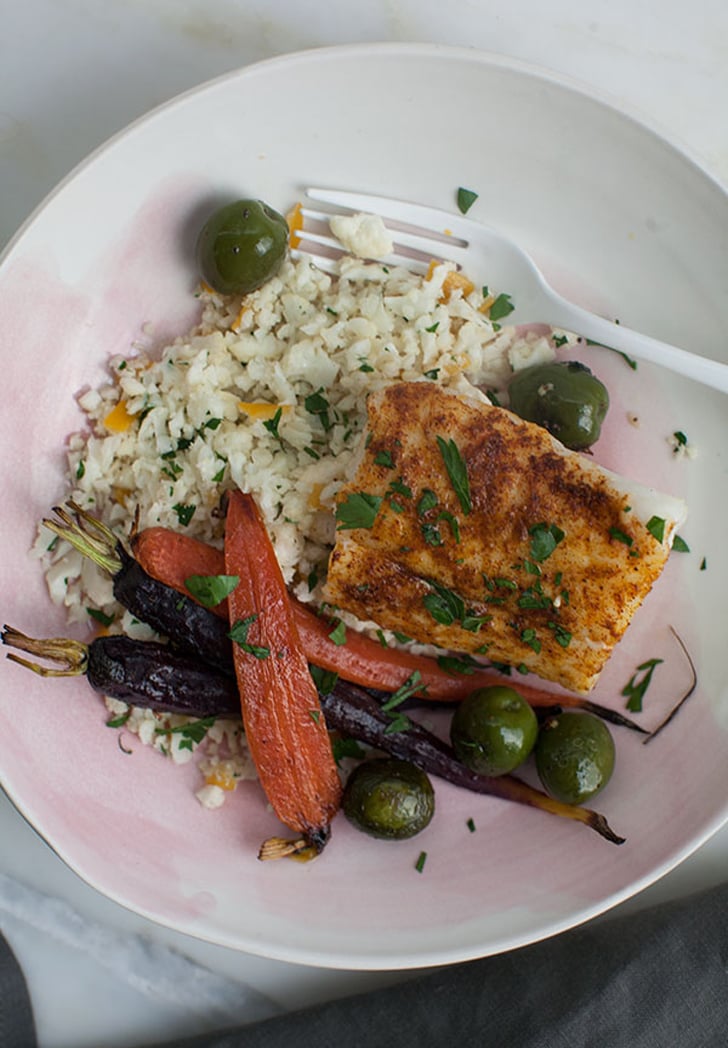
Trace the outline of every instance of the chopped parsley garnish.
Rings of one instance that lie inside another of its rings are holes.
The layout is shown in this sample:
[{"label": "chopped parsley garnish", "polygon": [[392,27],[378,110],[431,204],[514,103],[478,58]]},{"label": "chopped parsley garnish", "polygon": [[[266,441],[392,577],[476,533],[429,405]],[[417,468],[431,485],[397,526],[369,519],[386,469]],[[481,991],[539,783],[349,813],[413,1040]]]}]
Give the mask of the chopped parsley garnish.
[{"label": "chopped parsley garnish", "polygon": [[87,608],[87,614],[93,619],[98,622],[103,626],[106,627],[110,626],[114,620],[114,615],[108,615],[99,609],[91,608]]},{"label": "chopped parsley garnish", "polygon": [[476,832],[476,825],[472,817],[466,821],[467,829],[472,833]]},{"label": "chopped parsley garnish", "polygon": [[453,488],[459,500],[464,513],[470,514],[472,507],[469,482],[466,464],[456,444],[452,439],[446,440],[438,435],[436,440]]},{"label": "chopped parsley garnish", "polygon": [[515,307],[511,300],[511,296],[507,294],[501,293],[497,297],[490,308],[489,313],[489,317],[491,321],[497,321],[507,316],[513,312]]},{"label": "chopped parsley garnish", "polygon": [[448,511],[444,510],[438,514],[438,520],[443,519],[449,524],[456,544],[460,542],[460,530],[459,523],[456,517]]},{"label": "chopped parsley garnish", "polygon": [[417,503],[417,512],[418,516],[423,516],[430,510],[435,508],[438,503],[438,498],[434,491],[428,488],[424,488],[421,496]]},{"label": "chopped parsley garnish", "polygon": [[387,450],[383,450],[376,453],[374,457],[374,464],[386,467],[387,468],[394,468],[394,463],[391,452]]},{"label": "chopped parsley garnish", "polygon": [[478,193],[463,187],[459,187],[457,191],[457,206],[462,214],[466,214],[470,209],[478,198]]},{"label": "chopped parsley garnish", "polygon": [[76,471],[76,479],[82,479],[85,473],[85,462],[81,459],[78,463]]},{"label": "chopped parsley garnish", "polygon": [[267,431],[271,433],[272,436],[280,442],[282,442],[282,439],[278,431],[278,427],[282,416],[283,407],[278,407],[273,418],[263,421],[263,425]]},{"label": "chopped parsley garnish", "polygon": [[420,672],[415,670],[407,679],[389,698],[382,703],[381,710],[389,717],[389,723],[384,732],[388,734],[407,731],[412,725],[411,720],[404,714],[397,710],[398,706],[415,694],[424,692],[427,688],[422,686]]},{"label": "chopped parsley garnish", "polygon": [[653,515],[646,524],[647,529],[654,538],[660,543],[664,541],[665,525],[666,523],[664,518]]},{"label": "chopped parsley garnish", "polygon": [[336,515],[338,530],[348,530],[362,527],[371,529],[382,501],[382,497],[362,492],[356,492],[348,495],[346,499],[337,506]]},{"label": "chopped parsley garnish", "polygon": [[436,368],[425,371],[423,376],[431,380],[437,380],[439,373],[440,368]]},{"label": "chopped parsley garnish", "polygon": [[699,570],[704,571],[707,569],[707,560],[704,556],[701,562]]},{"label": "chopped parsley garnish", "polygon": [[465,606],[461,596],[433,581],[429,582],[434,590],[423,597],[423,604],[435,621],[443,625],[449,625],[461,620],[465,615]]},{"label": "chopped parsley garnish", "polygon": [[112,728],[118,728],[124,726],[130,718],[132,711],[130,706],[123,714],[113,717],[106,721],[106,726]]},{"label": "chopped parsley garnish", "polygon": [[320,454],[311,447],[307,446],[302,450],[315,460],[320,460]]},{"label": "chopped parsley garnish", "polygon": [[415,864],[415,868],[418,873],[422,873],[426,862],[427,856],[427,851],[421,851]]},{"label": "chopped parsley garnish", "polygon": [[462,618],[461,627],[467,631],[475,633],[479,631],[482,625],[483,625],[493,620],[491,615],[479,615],[467,614]]},{"label": "chopped parsley garnish", "polygon": [[639,665],[636,671],[622,690],[621,694],[629,699],[625,707],[632,712],[640,712],[642,708],[643,698],[651,682],[655,667],[662,663],[663,659],[653,658]]},{"label": "chopped parsley garnish", "polygon": [[262,646],[254,645],[248,642],[247,638],[250,627],[258,618],[257,614],[253,614],[241,620],[237,620],[228,634],[231,640],[239,646],[241,650],[261,660],[268,658],[270,654],[270,648],[266,646]]},{"label": "chopped parsley garnish", "polygon": [[549,621],[547,624],[548,628],[554,632],[554,638],[558,644],[564,648],[568,648],[572,639],[572,634],[560,624],[554,621]]},{"label": "chopped parsley garnish", "polygon": [[329,640],[338,646],[346,645],[346,627],[343,621],[339,620],[335,627],[328,635]]},{"label": "chopped parsley garnish", "polygon": [[176,503],[172,508],[176,514],[180,525],[187,526],[190,522],[195,512],[196,508],[195,504],[188,504]]},{"label": "chopped parsley garnish", "polygon": [[346,758],[361,759],[365,756],[365,751],[356,740],[347,737],[345,738],[336,738],[332,740],[332,747],[333,755],[336,765],[340,765],[341,761]]},{"label": "chopped parsley garnish", "polygon": [[629,547],[633,546],[633,538],[617,527],[613,526],[609,528],[609,533],[610,537],[620,542]]},{"label": "chopped parsley garnish", "polygon": [[558,336],[554,335],[552,338],[553,343],[556,348],[560,348],[568,343],[568,338],[566,335]]},{"label": "chopped parsley garnish", "polygon": [[424,693],[427,687],[422,685],[422,678],[419,670],[415,670],[404,682],[404,683],[383,702],[381,707],[382,711],[389,713],[407,699],[418,693]]},{"label": "chopped parsley garnish", "polygon": [[184,724],[173,727],[159,727],[155,729],[155,733],[160,735],[177,734],[182,735],[182,740],[179,744],[179,749],[184,749],[193,750],[194,745],[197,745],[202,742],[210,728],[215,723],[216,717],[211,717],[203,718]]},{"label": "chopped parsley garnish", "polygon": [[358,370],[362,372],[369,373],[373,372],[375,370],[370,364],[366,362],[362,362],[360,365]]},{"label": "chopped parsley garnish", "polygon": [[529,534],[531,538],[530,554],[535,562],[543,562],[553,553],[556,547],[565,537],[564,531],[554,524],[538,523],[529,529]]},{"label": "chopped parsley garnish", "polygon": [[318,709],[313,709],[309,711],[312,720],[317,724],[320,722],[321,715],[321,711]]},{"label": "chopped parsley garnish", "polygon": [[327,695],[332,692],[338,681],[339,677],[337,673],[333,671],[328,671],[313,665],[309,665],[309,670],[312,678],[320,694]]},{"label": "chopped parsley garnish", "polygon": [[412,498],[412,489],[404,483],[401,477],[391,481],[388,488],[387,494],[396,493],[401,495],[406,498]]},{"label": "chopped parsley garnish", "polygon": [[673,434],[678,446],[685,447],[688,442],[686,435],[681,431],[675,431]]},{"label": "chopped parsley garnish", "polygon": [[690,552],[690,548],[686,541],[679,535],[675,535],[673,542],[672,549],[677,552],[687,553]]},{"label": "chopped parsley garnish", "polygon": [[185,585],[190,594],[202,605],[209,608],[217,606],[234,590],[239,581],[239,576],[221,574],[213,576],[193,575],[185,579]]},{"label": "chopped parsley garnish", "polygon": [[226,467],[224,464],[220,469],[212,478],[212,483],[219,483],[223,480],[225,472]]},{"label": "chopped parsley garnish", "polygon": [[329,403],[322,394],[322,388],[306,397],[304,401],[304,408],[311,414],[318,416],[325,431],[331,430],[333,424],[329,416],[330,408]]},{"label": "chopped parsley garnish", "polygon": [[526,628],[520,632],[520,639],[536,653],[540,653],[541,649],[541,643],[537,636],[535,628]]},{"label": "chopped parsley garnish", "polygon": [[466,655],[460,656],[452,656],[444,655],[437,658],[437,662],[438,666],[448,673],[454,675],[472,675],[480,665],[477,661],[471,657]]},{"label": "chopped parsley garnish", "polygon": [[423,538],[426,544],[433,547],[438,547],[444,545],[442,536],[436,524],[426,522],[421,525],[421,530]]}]

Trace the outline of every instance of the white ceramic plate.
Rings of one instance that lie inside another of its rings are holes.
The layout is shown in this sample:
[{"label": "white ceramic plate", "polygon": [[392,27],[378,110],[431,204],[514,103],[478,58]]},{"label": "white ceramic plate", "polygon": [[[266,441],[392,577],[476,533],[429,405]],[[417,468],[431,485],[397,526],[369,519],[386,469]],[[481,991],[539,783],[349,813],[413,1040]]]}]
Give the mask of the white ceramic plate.
[{"label": "white ceramic plate", "polygon": [[[475,52],[424,46],[358,46],[292,55],[248,68],[186,94],[133,125],[75,171],[30,220],[5,254],[0,271],[0,307],[5,393],[0,446],[4,467],[1,564],[3,620],[40,637],[68,631],[47,597],[39,564],[27,555],[38,521],[63,494],[63,441],[81,422],[73,395],[102,381],[107,356],[127,349],[148,324],[159,342],[182,331],[195,319],[193,244],[201,217],[214,201],[251,195],[286,211],[308,183],[382,192],[453,210],[458,185],[480,194],[470,216],[503,228],[530,250],[557,286],[587,305],[661,338],[725,360],[728,322],[728,197],[702,169],[644,125],[553,76]],[[619,849],[578,825],[438,785],[438,812],[430,827],[412,842],[393,844],[367,839],[337,818],[332,843],[316,864],[260,864],[255,849],[277,826],[254,784],[240,789],[219,813],[204,811],[193,797],[195,775],[132,743],[133,755],[123,754],[99,704],[83,681],[43,682],[4,660],[0,663],[0,777],[18,808],[79,875],[115,900],[163,924],[212,941],[276,958],[346,968],[393,968],[436,964],[494,953],[548,936],[606,910],[675,867],[728,818],[728,693],[723,672],[726,488],[726,399],[647,365],[634,373],[613,353],[592,350],[615,402],[599,455],[605,463],[689,500],[691,517],[683,533],[693,552],[675,555],[605,672],[596,697],[622,708],[621,690],[637,664],[652,656],[666,659],[647,695],[644,724],[654,726],[686,686],[690,674],[668,628],[678,628],[698,666],[700,686],[673,725],[647,748],[636,734],[619,731],[616,777],[596,804],[628,841]],[[666,440],[678,429],[700,450],[693,461],[676,461]],[[429,855],[422,874],[413,867],[421,849]],[[629,411],[640,416],[639,428],[624,423]]]}]

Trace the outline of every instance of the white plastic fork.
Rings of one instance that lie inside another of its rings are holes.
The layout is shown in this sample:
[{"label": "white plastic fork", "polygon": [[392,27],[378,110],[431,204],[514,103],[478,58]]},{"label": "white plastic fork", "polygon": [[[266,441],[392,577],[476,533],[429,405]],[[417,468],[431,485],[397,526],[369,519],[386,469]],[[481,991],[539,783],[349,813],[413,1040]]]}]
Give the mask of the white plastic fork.
[{"label": "white plastic fork", "polygon": [[[384,261],[389,264],[400,264],[416,272],[424,272],[432,259],[453,262],[473,279],[483,278],[489,285],[512,296],[515,309],[508,317],[508,324],[539,322],[574,333],[639,359],[653,363],[723,392],[728,392],[728,365],[689,352],[605,319],[570,302],[551,288],[531,258],[506,236],[473,220],[441,210],[384,197],[310,187],[305,193],[309,199],[349,213],[366,213],[380,216],[393,236],[394,250]],[[328,230],[328,221],[336,211],[317,211],[303,206],[304,228],[301,235],[306,250],[323,269],[332,269],[332,260],[342,255],[341,245]],[[316,230],[308,229],[305,221],[313,221]]]}]

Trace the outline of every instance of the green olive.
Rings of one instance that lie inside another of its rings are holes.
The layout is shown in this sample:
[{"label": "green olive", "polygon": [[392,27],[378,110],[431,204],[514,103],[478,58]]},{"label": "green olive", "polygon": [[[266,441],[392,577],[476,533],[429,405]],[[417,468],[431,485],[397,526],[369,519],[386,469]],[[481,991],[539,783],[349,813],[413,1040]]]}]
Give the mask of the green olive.
[{"label": "green olive", "polygon": [[546,791],[560,801],[571,804],[580,804],[594,796],[606,786],[612,775],[615,759],[615,747],[611,733],[602,720],[589,713],[565,712],[547,719],[541,727],[534,751],[537,771]]},{"label": "green olive", "polygon": [[220,208],[208,219],[200,234],[197,247],[198,263],[202,277],[216,291],[223,294],[246,294],[260,287],[278,271],[285,257],[289,238],[288,226],[285,218],[260,200],[240,200]]},{"label": "green olive", "polygon": [[517,691],[507,686],[491,686],[474,691],[459,704],[452,718],[450,732],[451,742],[459,760],[472,770],[491,777],[506,774],[525,761],[535,744],[538,732],[538,723],[533,709]]},{"label": "green olive", "polygon": [[565,446],[574,450],[586,449],[597,441],[610,404],[607,388],[584,364],[574,361],[532,366],[516,373],[510,382],[508,389],[511,410],[520,417],[544,427]]},{"label": "green olive", "polygon": [[374,837],[395,840],[413,837],[425,828],[433,817],[435,805],[434,791],[428,776],[416,766],[406,761],[392,758],[376,758],[359,764],[350,775],[345,788],[342,802],[345,815],[357,828]]}]

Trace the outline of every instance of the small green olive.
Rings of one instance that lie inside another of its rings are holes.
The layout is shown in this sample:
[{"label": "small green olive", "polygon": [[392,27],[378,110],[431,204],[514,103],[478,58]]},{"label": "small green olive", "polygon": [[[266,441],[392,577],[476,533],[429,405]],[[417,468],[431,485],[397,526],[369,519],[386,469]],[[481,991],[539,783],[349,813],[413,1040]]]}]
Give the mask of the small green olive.
[{"label": "small green olive", "polygon": [[525,761],[534,746],[538,732],[538,723],[534,711],[522,696],[512,688],[504,686],[493,686],[476,690],[459,704],[451,721],[450,736],[457,758],[470,769],[484,775],[495,776],[506,774]]},{"label": "small green olive", "polygon": [[547,719],[541,727],[534,751],[537,771],[546,791],[560,801],[571,804],[580,804],[594,796],[606,786],[612,775],[615,759],[615,747],[611,733],[602,720],[592,714],[586,713],[565,712]]},{"label": "small green olive", "polygon": [[246,294],[260,287],[278,271],[285,257],[289,239],[288,225],[284,217],[260,200],[239,200],[221,208],[208,219],[199,236],[197,247],[198,263],[202,277],[214,290],[222,294]]},{"label": "small green olive", "polygon": [[396,840],[413,837],[424,829],[433,817],[435,804],[433,787],[427,775],[416,766],[406,761],[392,758],[376,758],[359,764],[350,775],[345,787],[342,804],[343,810],[350,822],[365,833],[378,838]]},{"label": "small green olive", "polygon": [[565,446],[574,450],[586,449],[597,441],[610,404],[607,388],[584,364],[574,361],[532,366],[516,373],[510,382],[508,389],[511,410],[520,417],[544,427]]}]

